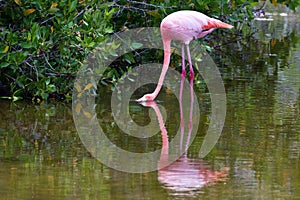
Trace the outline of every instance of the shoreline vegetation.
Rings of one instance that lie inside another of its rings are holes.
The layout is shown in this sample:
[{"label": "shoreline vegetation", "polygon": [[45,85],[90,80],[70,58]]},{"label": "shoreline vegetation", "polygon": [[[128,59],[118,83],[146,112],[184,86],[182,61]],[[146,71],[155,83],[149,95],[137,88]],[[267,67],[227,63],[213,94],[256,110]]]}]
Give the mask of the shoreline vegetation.
[{"label": "shoreline vegetation", "polygon": [[[94,0],[86,1],[76,1],[65,0],[57,2],[40,0],[29,1],[21,0],[6,0],[0,2],[0,59],[0,98],[9,99],[13,101],[24,99],[37,103],[51,99],[59,101],[66,101],[71,100],[74,80],[78,71],[87,55],[101,42],[107,39],[111,35],[127,29],[142,27],[159,26],[161,19],[173,12],[186,9],[199,11],[213,17],[218,18],[235,26],[235,30],[231,34],[223,35],[217,31],[200,43],[210,51],[222,51],[224,56],[231,45],[220,46],[210,38],[222,37],[222,44],[234,43],[245,38],[251,38],[255,30],[252,26],[252,22],[255,17],[263,17],[268,10],[292,15],[294,10],[299,10],[300,0],[287,4],[288,1],[233,1],[212,0],[206,1],[188,1],[184,3],[178,3],[178,1],[122,1],[116,0],[111,2]],[[132,52],[118,59],[109,67],[109,71],[101,82],[105,85],[113,85],[124,73],[144,60],[152,60],[154,55],[141,55],[137,52]],[[102,50],[114,54],[117,47],[113,45]],[[162,59],[161,53],[154,59]]]}]

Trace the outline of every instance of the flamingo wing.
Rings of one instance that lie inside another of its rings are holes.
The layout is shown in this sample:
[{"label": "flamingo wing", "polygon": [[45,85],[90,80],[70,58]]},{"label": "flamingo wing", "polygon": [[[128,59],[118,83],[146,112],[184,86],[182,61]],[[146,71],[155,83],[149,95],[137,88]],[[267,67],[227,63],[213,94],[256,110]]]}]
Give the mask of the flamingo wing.
[{"label": "flamingo wing", "polygon": [[232,26],[215,19],[209,17],[201,13],[194,11],[189,11],[181,11],[175,12],[169,15],[162,21],[161,26],[161,30],[163,37],[168,38],[172,40],[179,40],[185,43],[189,43],[190,41],[194,39],[203,37],[212,31],[216,28],[232,28]]}]

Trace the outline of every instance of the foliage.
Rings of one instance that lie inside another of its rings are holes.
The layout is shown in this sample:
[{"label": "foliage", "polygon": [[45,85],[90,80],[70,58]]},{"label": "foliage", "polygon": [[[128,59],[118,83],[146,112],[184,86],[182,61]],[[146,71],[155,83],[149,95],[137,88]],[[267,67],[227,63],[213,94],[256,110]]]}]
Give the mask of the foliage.
[{"label": "foliage", "polygon": [[[229,1],[217,0],[188,0],[184,2],[172,0],[166,1],[157,0],[141,1],[131,0],[127,1],[119,0],[110,1],[84,0],[64,0],[57,2],[49,0],[5,0],[0,2],[0,77],[0,96],[6,95],[14,100],[26,97],[36,100],[48,99],[52,97],[59,99],[70,98],[75,76],[83,61],[86,57],[100,42],[105,40],[110,34],[125,30],[129,28],[159,26],[160,21],[168,14],[178,10],[186,9],[199,11],[216,18],[229,22],[235,26],[235,34],[222,35],[222,42],[229,43],[232,38],[249,35],[253,32],[250,22],[253,18],[252,7],[258,5],[257,1],[252,1],[233,0]],[[140,56],[140,52],[130,52],[117,60],[110,67],[110,71],[106,73],[106,80],[101,83],[114,82],[130,68],[145,60],[162,58],[161,52],[156,56],[146,53]],[[296,7],[300,0],[288,1],[272,0],[273,4],[277,3],[285,3],[292,8]],[[212,44],[212,40],[207,40],[202,43],[206,46],[218,46],[219,44]],[[103,50],[114,54],[115,47],[111,46]],[[216,37],[222,33],[216,31],[210,37]]]},{"label": "foliage", "polygon": [[65,0],[57,2],[40,0],[33,1],[25,0],[8,0],[0,6],[0,26],[2,30],[0,34],[1,39],[0,48],[0,55],[1,59],[0,70],[0,80],[3,84],[10,85],[12,96],[16,99],[23,96],[29,96],[36,100],[41,99],[47,99],[55,94],[57,98],[70,96],[70,92],[73,84],[71,80],[75,76],[80,64],[86,56],[97,43],[105,39],[105,36],[113,31],[109,21],[114,13],[114,9],[110,9],[108,4],[101,1],[94,0],[84,1],[77,1]]},{"label": "foliage", "polygon": [[231,18],[235,20],[243,15],[241,19],[245,18],[244,14],[249,19],[251,19],[252,13],[250,13],[252,6],[259,4],[257,2],[249,1],[236,0],[232,1],[212,0],[188,0],[185,2],[172,0],[166,1],[153,1],[153,0],[148,3],[133,1],[116,1],[112,6],[119,10],[118,11],[114,18],[116,28],[121,30],[125,26],[129,28],[135,27],[148,26],[159,26],[162,18],[171,13],[180,10],[196,10],[203,13],[213,17],[225,19]]},{"label": "foliage", "polygon": [[293,10],[294,10],[298,7],[300,6],[300,0],[271,0],[273,5],[275,5],[276,7],[277,3],[279,3],[285,5],[289,6],[287,7],[289,8]]}]

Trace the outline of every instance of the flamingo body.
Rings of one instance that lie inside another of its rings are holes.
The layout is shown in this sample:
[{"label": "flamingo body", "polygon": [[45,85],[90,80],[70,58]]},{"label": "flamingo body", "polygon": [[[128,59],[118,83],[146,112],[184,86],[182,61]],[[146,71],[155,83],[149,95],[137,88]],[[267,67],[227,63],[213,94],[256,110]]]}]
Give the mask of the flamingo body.
[{"label": "flamingo body", "polygon": [[190,11],[187,10],[175,12],[169,15],[162,20],[160,28],[161,28],[161,32],[163,39],[177,40],[182,42],[188,44],[191,40],[203,37],[209,33],[216,28],[232,28],[232,26],[215,19],[209,17],[199,12],[195,11]]},{"label": "flamingo body", "polygon": [[184,10],[175,12],[165,17],[162,21],[160,27],[164,48],[164,59],[162,71],[159,79],[157,87],[153,93],[144,95],[143,97],[137,100],[138,102],[147,101],[153,101],[158,94],[162,86],[164,78],[166,74],[170,61],[170,57],[171,41],[174,40],[181,41],[182,45],[182,76],[185,76],[185,68],[184,47],[185,44],[186,46],[190,69],[190,80],[192,81],[194,75],[190,53],[189,44],[192,40],[203,37],[210,33],[217,28],[233,28],[233,26],[225,23],[213,18],[211,18],[197,11]]}]

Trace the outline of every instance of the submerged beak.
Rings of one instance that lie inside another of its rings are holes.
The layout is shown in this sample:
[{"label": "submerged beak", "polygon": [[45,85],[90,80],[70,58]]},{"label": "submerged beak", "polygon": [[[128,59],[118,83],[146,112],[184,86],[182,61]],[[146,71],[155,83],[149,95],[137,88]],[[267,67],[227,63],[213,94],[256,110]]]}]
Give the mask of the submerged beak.
[{"label": "submerged beak", "polygon": [[136,102],[142,103],[143,102],[147,102],[148,101],[144,96],[142,97],[141,98],[136,100]]}]

